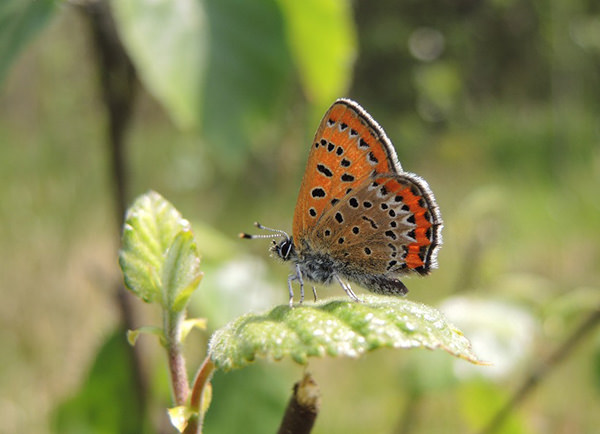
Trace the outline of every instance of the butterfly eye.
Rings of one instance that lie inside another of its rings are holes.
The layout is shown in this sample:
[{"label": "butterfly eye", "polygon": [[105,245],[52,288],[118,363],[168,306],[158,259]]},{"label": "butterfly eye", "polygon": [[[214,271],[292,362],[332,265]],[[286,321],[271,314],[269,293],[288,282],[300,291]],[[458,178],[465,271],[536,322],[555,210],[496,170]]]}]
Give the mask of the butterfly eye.
[{"label": "butterfly eye", "polygon": [[287,260],[292,252],[293,246],[293,241],[290,239],[285,239],[279,243],[275,248],[280,257],[284,260]]}]

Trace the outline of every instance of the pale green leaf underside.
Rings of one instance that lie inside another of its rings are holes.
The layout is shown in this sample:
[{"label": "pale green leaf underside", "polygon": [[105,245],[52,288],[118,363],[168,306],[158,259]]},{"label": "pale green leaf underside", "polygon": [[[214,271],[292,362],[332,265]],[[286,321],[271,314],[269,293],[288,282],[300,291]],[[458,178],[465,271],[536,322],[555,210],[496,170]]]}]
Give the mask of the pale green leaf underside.
[{"label": "pale green leaf underside", "polygon": [[361,304],[345,299],[330,299],[291,308],[286,305],[278,306],[262,315],[248,314],[240,317],[214,333],[209,346],[210,357],[218,368],[226,371],[243,367],[258,358],[278,360],[288,357],[301,364],[306,364],[309,357],[339,356],[356,357],[380,347],[442,349],[453,355],[474,363],[481,363],[472,351],[470,343],[459,330],[447,322],[442,313],[431,307],[401,298],[371,295],[363,295]]},{"label": "pale green leaf underside", "polygon": [[176,236],[168,250],[165,256],[162,281],[164,289],[164,305],[172,312],[181,312],[186,306],[189,298],[200,282],[202,275],[200,268],[200,259],[194,239],[193,235],[191,231],[181,231]]},{"label": "pale green leaf underside", "polygon": [[123,232],[121,249],[119,253],[119,262],[124,275],[126,286],[143,299],[148,302],[161,298],[163,271],[163,266],[167,252],[179,232],[190,230],[190,225],[171,204],[156,192],[150,191],[137,199],[127,212]]}]

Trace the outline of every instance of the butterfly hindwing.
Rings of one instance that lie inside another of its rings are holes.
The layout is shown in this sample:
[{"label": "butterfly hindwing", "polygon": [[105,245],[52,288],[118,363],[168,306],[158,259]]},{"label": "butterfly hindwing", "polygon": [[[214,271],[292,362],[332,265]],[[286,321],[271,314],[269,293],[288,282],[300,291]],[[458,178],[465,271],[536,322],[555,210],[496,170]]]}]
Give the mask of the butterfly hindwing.
[{"label": "butterfly hindwing", "polygon": [[344,264],[350,274],[392,277],[410,272],[427,273],[436,266],[436,253],[441,241],[441,216],[426,182],[415,175],[407,173],[400,174],[374,175],[363,180],[361,184],[325,213],[313,232],[307,235],[306,241],[312,250],[325,252],[338,263]]}]

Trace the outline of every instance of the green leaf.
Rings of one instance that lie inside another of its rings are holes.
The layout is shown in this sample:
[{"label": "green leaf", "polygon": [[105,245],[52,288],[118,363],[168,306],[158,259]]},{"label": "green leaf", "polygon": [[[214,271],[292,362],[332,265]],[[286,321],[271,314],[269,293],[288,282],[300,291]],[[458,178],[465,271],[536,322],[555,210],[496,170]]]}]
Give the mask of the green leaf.
[{"label": "green leaf", "polygon": [[358,357],[367,352],[381,347],[442,349],[453,355],[474,363],[481,363],[473,353],[469,342],[462,333],[449,324],[439,311],[431,307],[401,298],[371,295],[363,295],[361,303],[340,299],[324,300],[312,305],[306,304],[291,308],[286,305],[276,307],[262,315],[249,314],[241,316],[213,334],[209,346],[210,357],[218,368],[226,371],[243,367],[257,358],[276,360],[288,357],[301,364],[306,364],[309,356],[335,356]]},{"label": "green leaf", "polygon": [[108,433],[116,433],[131,434],[152,432],[148,427],[142,412],[136,392],[138,386],[132,373],[130,348],[123,337],[123,330],[118,330],[111,335],[100,349],[87,377],[76,394],[58,405],[52,416],[52,432],[64,434],[87,433],[103,434]]},{"label": "green leaf", "polygon": [[352,13],[351,2],[346,0],[278,0],[285,19],[287,39],[290,46],[295,63],[299,70],[301,81],[307,96],[320,108],[324,108],[337,98],[345,94],[349,86],[352,76],[353,64],[357,54],[356,46],[357,40]]},{"label": "green leaf", "polygon": [[203,118],[203,135],[210,142],[209,151],[218,153],[224,170],[233,170],[244,162],[243,154],[253,145],[262,145],[268,134],[278,122],[283,122],[292,88],[292,60],[285,41],[284,25],[280,9],[275,0],[207,0],[205,4],[210,30],[210,57],[207,71]]},{"label": "green leaf", "polygon": [[190,230],[190,225],[171,204],[156,192],[151,191],[139,197],[127,211],[122,238],[122,247],[119,253],[119,263],[123,272],[126,286],[133,292],[147,302],[151,302],[157,299],[163,301],[161,290],[162,286],[163,266],[166,254],[178,233]]},{"label": "green leaf", "polygon": [[207,320],[204,318],[195,318],[189,319],[183,321],[181,329],[181,341],[183,342],[191,330],[195,328],[205,330],[207,326]]},{"label": "green leaf", "polygon": [[24,47],[48,22],[55,9],[55,0],[2,0],[0,3],[0,82],[2,82],[9,68],[20,52]]},{"label": "green leaf", "polygon": [[171,423],[179,432],[183,432],[187,426],[189,418],[196,413],[187,406],[176,406],[178,407],[169,408],[168,411],[169,418]]},{"label": "green leaf", "polygon": [[[290,387],[297,379],[298,373],[284,365],[253,364],[244,369],[225,373],[217,371],[211,381],[214,390],[218,392],[218,396],[212,401],[204,422],[203,433],[232,433],[255,434],[274,433],[278,430],[285,407],[290,395]],[[235,409],[235,417],[232,417],[232,409]]]},{"label": "green leaf", "polygon": [[[488,381],[480,380],[462,383],[459,393],[460,408],[463,418],[472,432],[479,431],[489,423],[496,414],[509,399],[508,393],[495,383]],[[524,434],[531,431],[527,429],[525,422],[519,411],[512,411],[500,425],[492,432],[500,434]]]},{"label": "green leaf", "polygon": [[200,259],[194,239],[193,235],[191,231],[181,231],[175,238],[172,243],[167,252],[164,264],[162,280],[164,288],[164,298],[163,305],[171,312],[181,312],[186,306],[189,298],[200,282],[203,274],[200,270]]},{"label": "green leaf", "polygon": [[180,128],[196,127],[201,117],[202,90],[204,85],[207,51],[207,26],[204,10],[203,1],[199,0],[120,0],[111,2],[120,36],[144,83],[151,93],[163,104]]},{"label": "green leaf", "polygon": [[127,339],[130,345],[134,346],[136,344],[137,340],[141,334],[147,334],[154,335],[159,338],[162,345],[165,345],[166,340],[165,339],[164,333],[162,328],[155,326],[143,326],[133,330],[127,330]]}]

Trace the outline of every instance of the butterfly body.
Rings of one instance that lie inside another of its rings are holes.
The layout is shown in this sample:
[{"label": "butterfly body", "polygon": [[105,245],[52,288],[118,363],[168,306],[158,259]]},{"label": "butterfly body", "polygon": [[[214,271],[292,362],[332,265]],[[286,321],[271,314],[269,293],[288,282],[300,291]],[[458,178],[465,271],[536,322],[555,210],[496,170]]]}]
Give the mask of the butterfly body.
[{"label": "butterfly body", "polygon": [[351,298],[357,298],[344,280],[353,281],[375,293],[401,295],[408,291],[398,277],[410,274],[426,275],[437,266],[436,257],[441,241],[442,220],[437,204],[427,183],[417,175],[403,171],[391,143],[382,129],[360,105],[349,99],[338,99],[325,114],[313,141],[294,214],[292,237],[282,232],[284,239],[271,248],[276,256],[293,264],[293,274],[288,278],[291,303],[293,295],[292,280],[300,281],[302,300],[304,280],[325,284],[338,281]]},{"label": "butterfly body", "polygon": [[[326,284],[330,284],[334,279],[335,275],[343,275],[344,263],[336,260],[324,252],[320,253],[312,250],[305,245],[302,251],[297,251],[292,237],[287,240],[284,240],[274,247],[273,250],[282,260],[292,262],[294,266],[299,268],[301,276],[306,279],[315,283]],[[292,246],[288,254],[284,254],[288,246]]]}]

